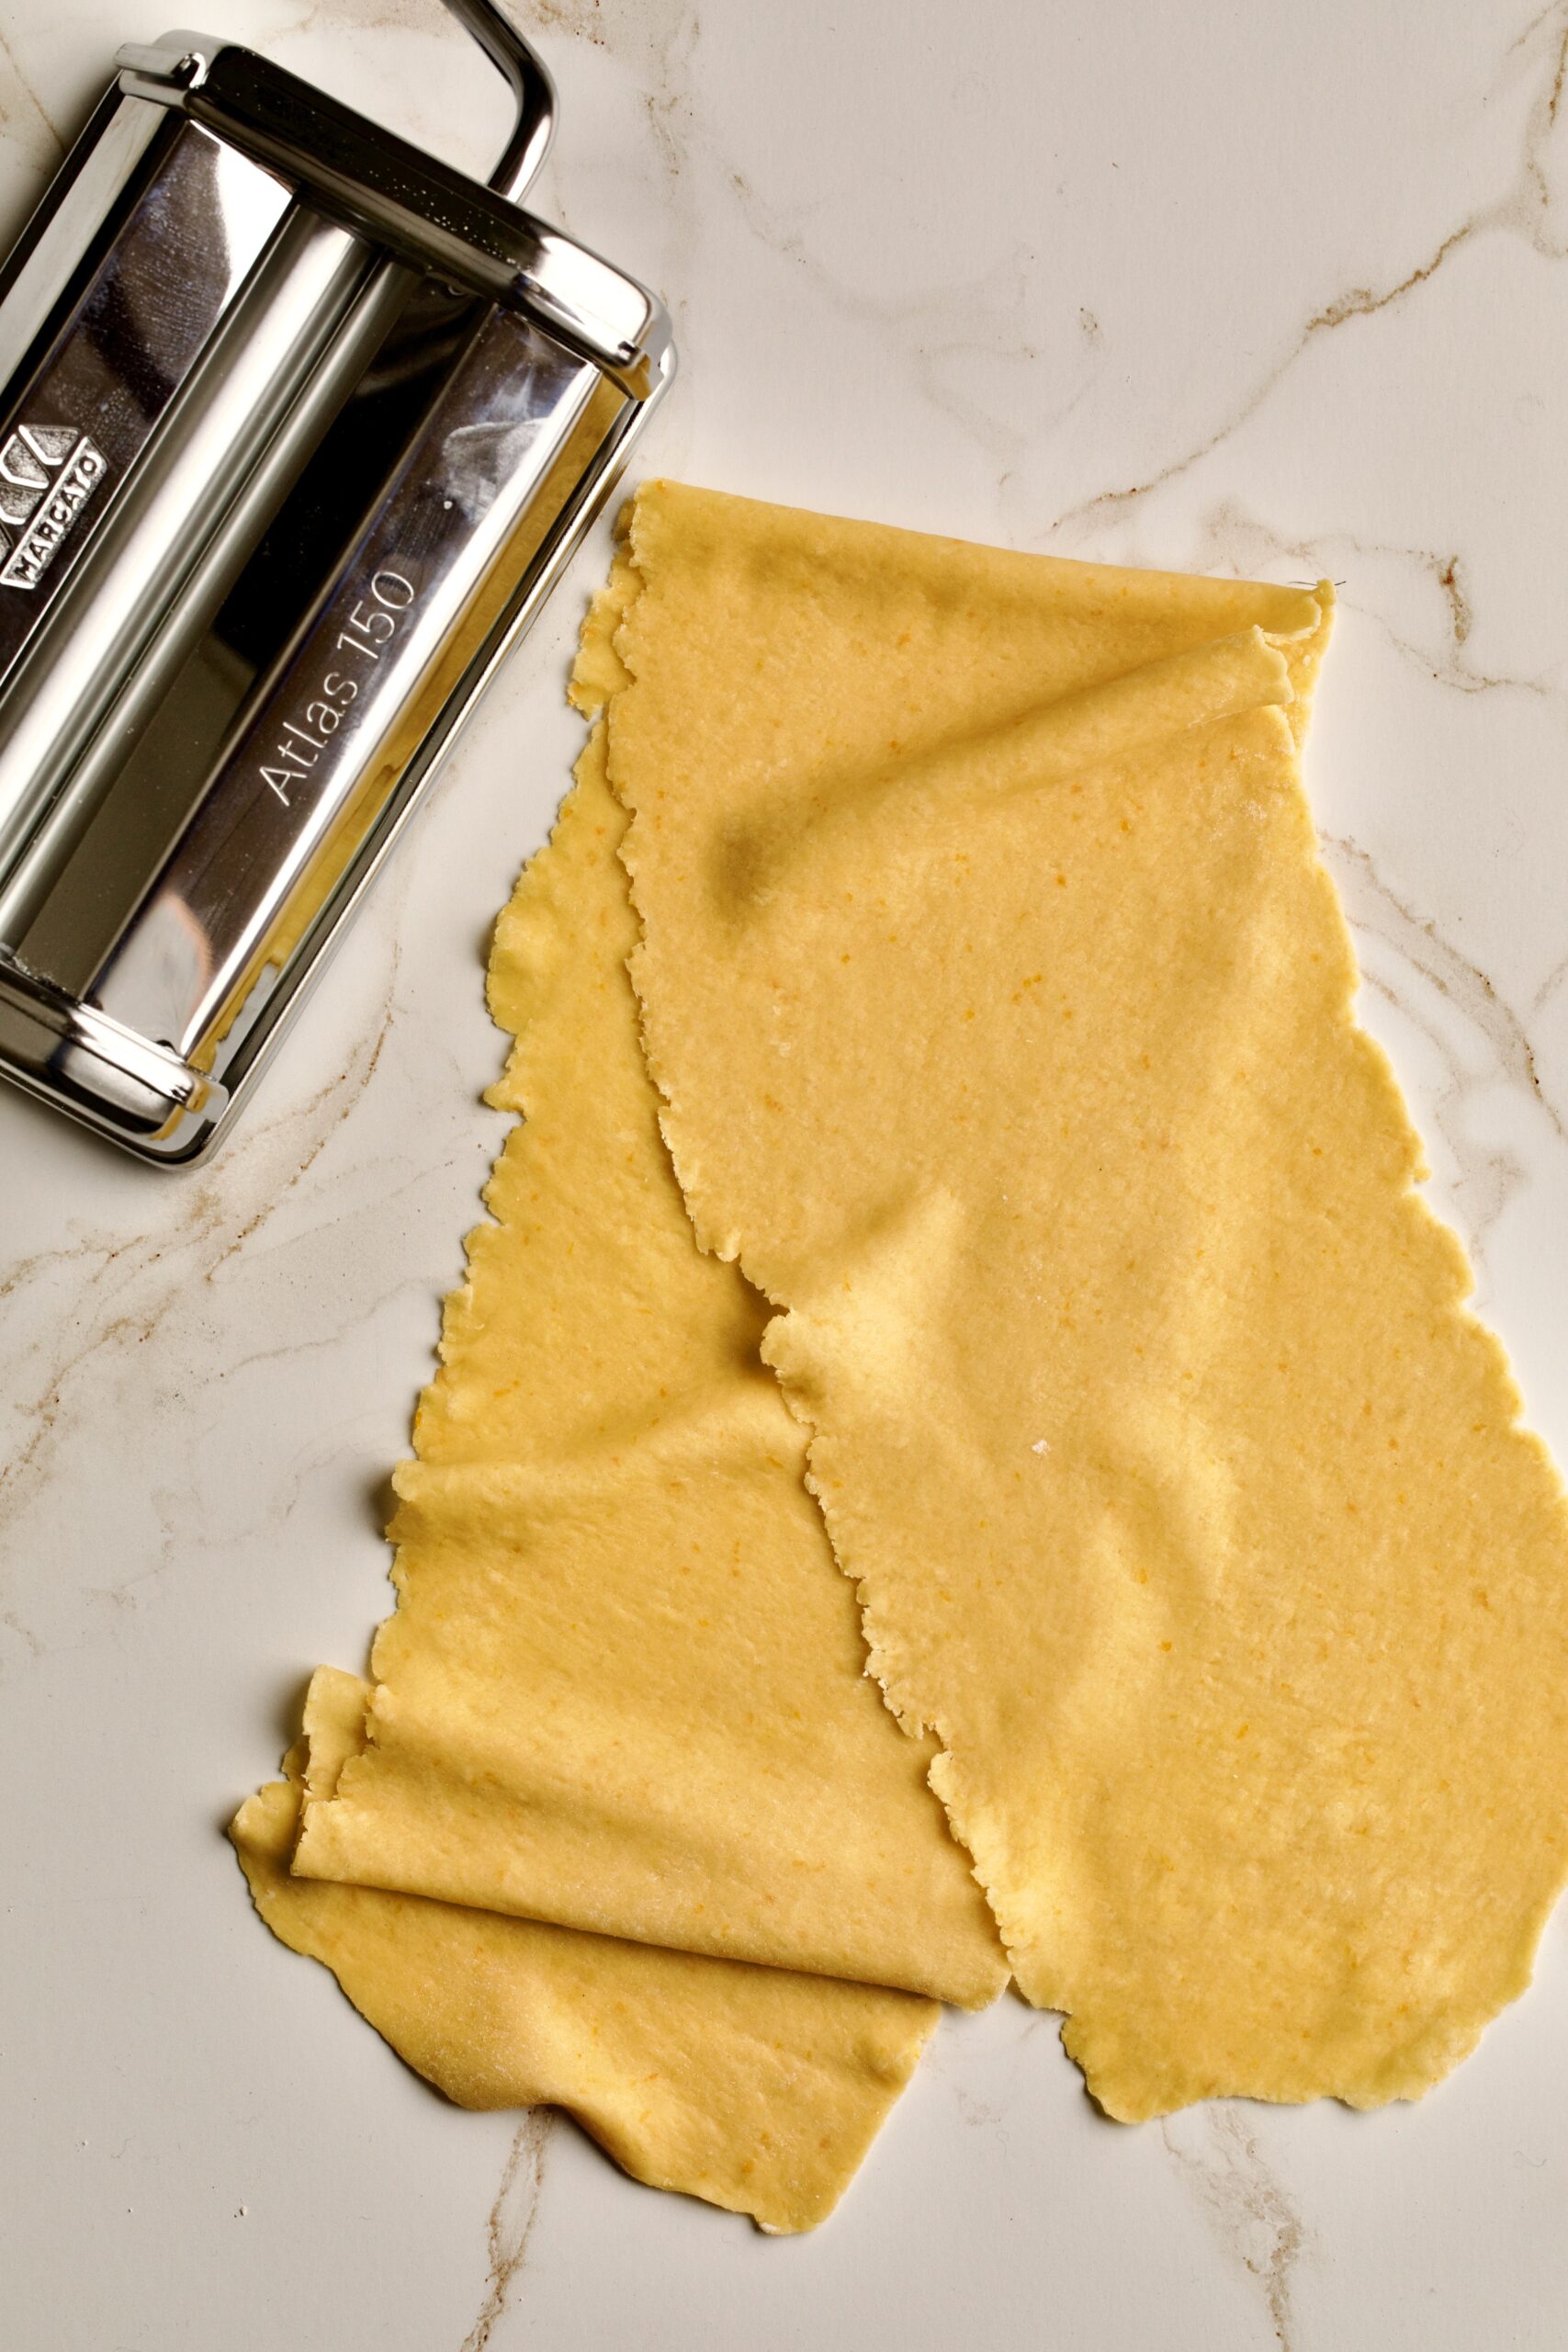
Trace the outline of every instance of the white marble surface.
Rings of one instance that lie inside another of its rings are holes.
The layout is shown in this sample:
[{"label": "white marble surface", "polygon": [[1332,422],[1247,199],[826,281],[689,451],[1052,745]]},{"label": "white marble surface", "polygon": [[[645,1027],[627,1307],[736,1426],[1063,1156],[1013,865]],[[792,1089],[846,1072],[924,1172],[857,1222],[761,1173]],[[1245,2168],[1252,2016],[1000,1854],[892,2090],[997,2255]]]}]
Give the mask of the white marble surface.
[{"label": "white marble surface", "polygon": [[[1549,1931],[1535,1989],[1427,2103],[1370,2117],[1225,2105],[1134,2131],[1096,2120],[1047,2021],[1013,2006],[951,2022],[838,2217],[811,2239],[768,2243],[742,2222],[630,2187],[567,2124],[457,2114],[400,2069],[316,1970],[288,1956],[254,1924],[218,1823],[273,1766],[307,1666],[355,1662],[388,1599],[378,1505],[501,1122],[475,1101],[498,1057],[479,997],[487,922],[547,822],[579,732],[559,701],[567,648],[601,543],[515,661],[231,1145],[209,1171],[170,1179],[121,1161],[9,1093],[0,1102],[0,1706],[5,1798],[0,2053],[0,2336],[10,2352],[493,2352],[1063,2346],[1076,2352],[1555,2352],[1568,2335],[1568,1917]],[[1393,1050],[1431,1146],[1438,1197],[1478,1253],[1483,1306],[1513,1347],[1534,1421],[1568,1453],[1568,7],[1515,0],[1322,0],[1314,8],[1152,0],[847,0],[774,10],[728,0],[520,0],[560,83],[564,128],[542,207],[671,295],[686,365],[649,461],[700,481],[1037,548],[1344,582],[1310,785],[1364,955],[1366,1018]],[[500,90],[430,0],[232,0],[219,24],[470,165],[488,159],[505,120]],[[121,40],[164,30],[150,0],[0,0],[0,229],[26,211]]]}]

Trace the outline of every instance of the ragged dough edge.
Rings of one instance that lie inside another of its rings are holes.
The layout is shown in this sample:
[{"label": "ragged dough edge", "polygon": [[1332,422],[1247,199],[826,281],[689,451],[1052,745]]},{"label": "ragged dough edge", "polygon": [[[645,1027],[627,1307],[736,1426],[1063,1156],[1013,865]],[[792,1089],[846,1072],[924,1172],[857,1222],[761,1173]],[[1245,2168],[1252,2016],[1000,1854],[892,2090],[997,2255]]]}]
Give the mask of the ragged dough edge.
[{"label": "ragged dough edge", "polygon": [[[645,582],[635,539],[642,491],[625,504],[616,521],[617,545],[609,579],[592,600],[581,629],[568,695],[604,740],[607,779],[615,789],[611,729],[614,700],[635,678],[626,629]],[[670,1086],[649,1036],[646,1002],[639,978],[645,951],[639,944],[626,961],[637,1004],[639,1038],[660,1102],[659,1125],[700,1248],[737,1266],[744,1278],[777,1311],[785,1304],[769,1292],[745,1262],[739,1236],[718,1236],[706,1227],[696,1204],[701,1187],[697,1174],[676,1148],[666,1110],[674,1108]],[[835,1563],[855,1590],[866,1647],[864,1672],[876,1682],[900,1730],[917,1739],[929,1727],[898,1703],[879,1666],[878,1652],[867,1617],[869,1594],[845,1565],[824,1511],[824,1521]],[[823,1498],[810,1464],[815,1424],[786,1380],[779,1387],[793,1416],[807,1433],[802,1479],[820,1510]],[[926,1777],[993,1916],[998,1917],[992,1893],[975,1866],[973,1850],[936,1782],[937,1757]],[[637,822],[634,813],[617,853],[628,876],[628,890],[640,932],[644,920],[637,899],[635,867],[626,849]],[[761,1355],[771,1364],[766,1340],[782,1318],[778,1311],[762,1334]]]},{"label": "ragged dough edge", "polygon": [[[476,1250],[501,1225],[490,1204],[511,1137],[531,1116],[528,1047],[532,1000],[547,988],[558,946],[554,928],[537,906],[550,888],[552,867],[540,850],[530,854],[495,925],[486,968],[486,1000],[496,1026],[511,1040],[502,1071],[482,1096],[489,1107],[514,1114],[479,1191],[486,1215],[462,1237],[463,1270],[459,1282],[444,1294],[436,1352],[439,1368],[416,1399],[412,1424],[415,1447],[423,1411],[448,1363],[456,1333],[472,1304]],[[396,1616],[402,1590],[396,1554],[389,1575],[398,1598],[371,1637],[368,1683],[332,1667],[319,1667],[309,1687],[302,1748],[310,1760],[302,1780],[293,1852],[306,1840],[314,1808],[352,1795],[366,1752],[377,1745],[378,1720],[387,1703],[376,1667],[377,1645]],[[557,811],[545,846],[554,845],[575,826],[576,781]],[[604,752],[602,721],[575,763],[576,778]],[[343,1706],[344,1685],[359,1692],[357,1723],[351,1734]],[[400,1472],[394,1470],[391,1485],[396,1495]],[[503,978],[500,967],[503,953],[508,966]]]},{"label": "ragged dough edge", "polygon": [[[1021,1929],[984,1865],[985,1829],[975,1816],[941,1712],[922,1700],[902,1670],[897,1641],[883,1622],[874,1578],[851,1566],[855,1541],[818,1468],[820,1428],[812,1405],[813,1365],[805,1335],[809,1322],[760,1276],[742,1232],[723,1227],[708,1206],[705,1170],[681,1134],[679,1101],[659,1046],[647,983],[651,962],[637,885],[638,813],[617,786],[614,745],[614,702],[637,678],[636,607],[649,578],[640,525],[644,499],[662,486],[647,484],[623,513],[614,571],[585,621],[571,699],[609,728],[608,778],[631,816],[619,850],[642,938],[627,962],[637,1001],[643,1052],[660,1101],[660,1124],[700,1248],[733,1263],[776,1311],[762,1335],[761,1352],[807,1436],[805,1481],[820,1509],[834,1558],[855,1589],[867,1646],[867,1668],[901,1726],[914,1736],[929,1732],[940,1746],[927,1775],[990,1908],[1023,1996],[1043,2008],[1058,2005],[1030,1993],[1031,1960]],[[1405,1158],[1403,1200],[1413,1245],[1448,1265],[1450,1314],[1483,1352],[1508,1404],[1508,1432],[1536,1454],[1567,1510],[1568,1494],[1544,1440],[1524,1420],[1524,1403],[1501,1341],[1471,1306],[1476,1278],[1463,1242],[1419,1189],[1431,1171],[1388,1055],[1355,1016],[1359,966],[1337,892],[1319,854],[1299,764],[1316,682],[1333,625],[1335,595],[1325,581],[1293,628],[1274,639],[1290,673],[1287,693],[1266,699],[1292,706],[1275,713],[1284,781],[1309,836],[1318,881],[1332,908],[1341,952],[1335,1017],[1372,1070],[1391,1132],[1402,1136]],[[1469,2055],[1489,2022],[1529,1986],[1541,1934],[1568,1879],[1567,1872],[1532,1917],[1517,1975],[1479,2019],[1444,2036],[1427,2033],[1418,2045],[1427,2057],[1394,2052],[1372,2078],[1321,2085],[1273,2095],[1246,2082],[1219,2082],[1159,2102],[1122,2095],[1085,2046],[1093,2034],[1063,2011],[1062,2040],[1097,2104],[1115,2120],[1146,2120],[1205,2097],[1258,2097],[1286,2105],[1327,2096],[1355,2109],[1420,2098]]]},{"label": "ragged dough edge", "polygon": [[[598,1954],[600,1965],[628,1974],[622,1995],[643,2000],[705,1993],[709,1981],[741,1988],[770,1979],[819,2005],[825,1982],[641,1947],[540,1923],[513,1920],[412,1895],[292,1878],[288,1865],[313,1745],[317,1768],[330,1767],[332,1750],[353,1743],[367,1695],[358,1679],[328,1669],[318,1679],[306,1736],[285,1757],[285,1781],[269,1783],[242,1804],[229,1830],[259,1918],[290,1950],[327,1966],[350,2001],[402,2060],[456,2104],[482,2110],[551,2105],[569,2114],[632,2178],[750,2217],[766,2234],[790,2234],[817,2226],[833,2210],[913,2072],[941,2011],[935,2003],[883,1989],[839,1984],[846,2019],[859,2019],[839,2040],[857,2070],[854,2123],[835,2119],[836,2175],[829,2181],[805,2179],[764,2134],[755,2145],[736,2138],[660,2072],[665,2102],[637,2103],[636,2086],[609,2060],[597,2063],[609,2088],[594,2096],[592,2053],[571,2052],[558,2036],[553,2057],[581,2077],[570,2096],[543,2062],[506,2038],[506,2014],[536,1981],[545,1990],[543,2033],[549,2042],[551,1957]],[[450,2058],[428,1998],[377,1997],[376,1946],[399,1939],[429,1945],[422,1980],[470,1974],[482,2014],[488,1989],[493,2010],[477,2064],[472,2033],[459,2033]],[[763,2041],[727,2014],[722,2022],[727,2058],[744,2077],[777,2072],[785,2043]],[[821,2050],[803,2062],[820,2065],[835,2045],[829,2025]]]}]

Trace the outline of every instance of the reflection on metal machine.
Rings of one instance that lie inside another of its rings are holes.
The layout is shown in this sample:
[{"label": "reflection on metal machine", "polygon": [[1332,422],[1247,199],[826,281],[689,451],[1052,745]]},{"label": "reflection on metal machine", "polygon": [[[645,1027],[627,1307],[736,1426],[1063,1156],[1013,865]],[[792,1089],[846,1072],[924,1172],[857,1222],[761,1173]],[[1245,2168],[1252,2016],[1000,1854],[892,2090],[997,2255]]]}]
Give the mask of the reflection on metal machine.
[{"label": "reflection on metal machine", "polygon": [[516,129],[483,188],[248,51],[189,33],[120,52],[117,77],[0,277],[0,1072],[152,1162],[186,1164],[212,1147],[418,799],[464,717],[605,500],[675,364],[664,311],[646,289],[520,207],[551,136],[554,92],[541,65],[488,0],[446,0],[514,89]]}]

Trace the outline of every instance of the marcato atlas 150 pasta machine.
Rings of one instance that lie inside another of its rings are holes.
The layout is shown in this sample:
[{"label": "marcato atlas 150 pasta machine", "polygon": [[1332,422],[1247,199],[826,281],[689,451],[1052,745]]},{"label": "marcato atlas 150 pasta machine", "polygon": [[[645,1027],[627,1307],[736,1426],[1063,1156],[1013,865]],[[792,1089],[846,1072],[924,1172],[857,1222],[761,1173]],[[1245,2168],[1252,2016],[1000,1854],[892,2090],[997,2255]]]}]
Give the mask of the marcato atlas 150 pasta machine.
[{"label": "marcato atlas 150 pasta machine", "polygon": [[227,1123],[488,678],[537,607],[614,481],[674,364],[664,311],[646,289],[519,205],[551,137],[553,90],[536,57],[486,0],[446,0],[515,90],[517,127],[487,187],[482,187],[246,50],[188,33],[120,52],[117,77],[0,277],[0,1073],[150,1160],[188,1163]]}]

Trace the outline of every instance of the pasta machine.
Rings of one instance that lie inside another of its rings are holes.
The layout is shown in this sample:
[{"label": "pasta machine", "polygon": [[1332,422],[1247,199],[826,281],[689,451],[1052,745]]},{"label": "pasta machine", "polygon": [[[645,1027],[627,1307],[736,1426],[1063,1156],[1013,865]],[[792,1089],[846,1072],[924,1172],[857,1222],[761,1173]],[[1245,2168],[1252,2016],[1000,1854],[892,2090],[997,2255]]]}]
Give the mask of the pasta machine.
[{"label": "pasta machine", "polygon": [[0,1073],[149,1161],[181,1165],[209,1150],[239,1107],[499,662],[526,627],[613,485],[675,364],[665,311],[648,290],[521,204],[551,138],[555,94],[540,62],[488,0],[446,0],[513,89],[516,128],[483,187],[252,51],[188,32],[119,52],[117,75],[0,276]]}]

